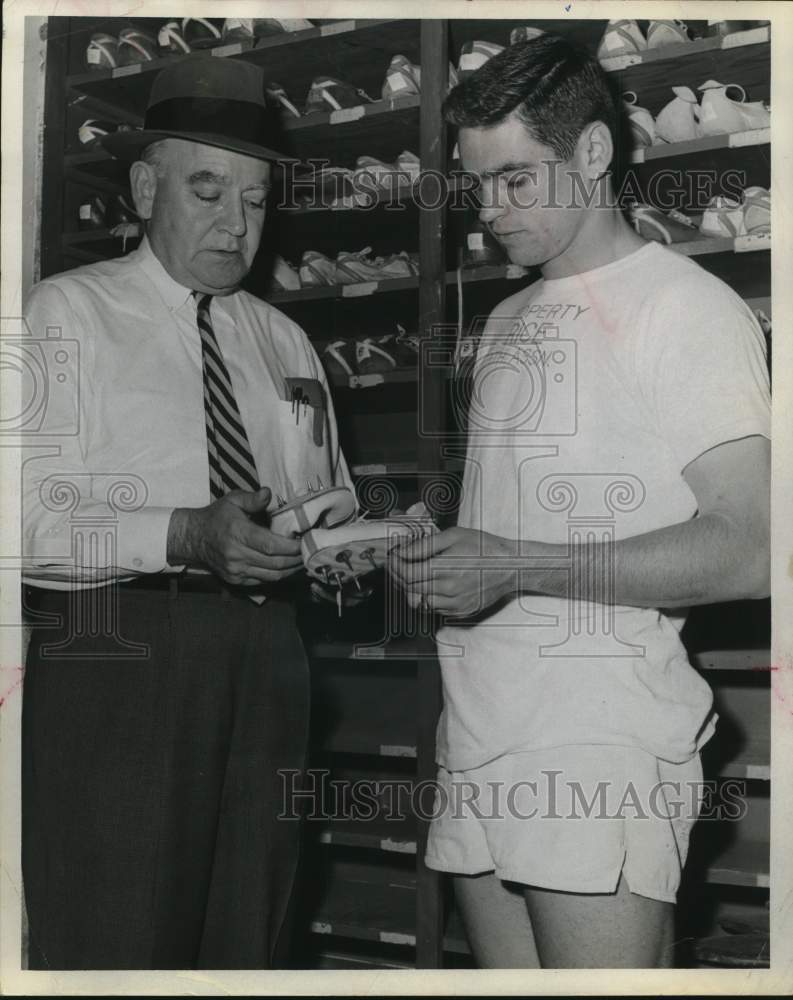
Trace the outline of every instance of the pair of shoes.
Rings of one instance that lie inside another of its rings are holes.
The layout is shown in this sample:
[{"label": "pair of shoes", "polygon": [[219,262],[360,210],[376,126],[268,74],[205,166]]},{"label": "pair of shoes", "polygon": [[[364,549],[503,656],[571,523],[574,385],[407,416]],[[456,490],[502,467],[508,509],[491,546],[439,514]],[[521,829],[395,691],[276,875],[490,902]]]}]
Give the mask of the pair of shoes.
[{"label": "pair of shoes", "polygon": [[[392,57],[381,88],[382,99],[389,100],[400,97],[421,95],[421,70],[420,66],[411,62],[404,55],[398,54]],[[459,78],[453,65],[449,63],[448,85],[449,89],[457,85]]]},{"label": "pair of shoes", "polygon": [[388,334],[378,337],[368,337],[353,339],[340,339],[327,344],[322,353],[322,360],[328,372],[334,375],[348,377],[363,375],[388,373],[398,368],[415,368],[419,354],[419,339],[417,334],[408,335],[403,327],[397,323],[398,335]]},{"label": "pair of shoes", "polygon": [[[682,142],[709,136],[770,127],[770,109],[763,101],[747,102],[745,90],[738,84],[724,84],[709,79],[698,88],[702,95],[700,104],[695,93],[687,86],[673,86],[674,99],[666,104],[654,119],[648,110],[638,106],[636,93],[630,91],[623,94],[623,100],[634,137],[638,146]],[[728,95],[732,89],[738,93],[737,101]]]},{"label": "pair of shoes", "polygon": [[636,20],[626,19],[610,20],[597,49],[597,58],[601,61],[617,56],[639,53],[647,49],[660,48],[667,45],[685,43],[690,41],[688,26],[681,20],[654,20],[649,22],[646,37],[642,33]]},{"label": "pair of shoes", "polygon": [[409,150],[403,150],[393,163],[387,163],[371,156],[363,155],[358,157],[353,175],[353,182],[357,193],[372,195],[372,200],[376,200],[378,193],[392,193],[402,187],[411,187],[418,180],[420,173],[420,162],[418,157]]},{"label": "pair of shoes", "polygon": [[669,244],[689,241],[696,238],[697,226],[697,221],[677,210],[672,210],[666,213],[649,204],[639,203],[630,207],[629,212],[630,220],[638,234],[648,240]]},{"label": "pair of shoes", "polygon": [[761,187],[753,186],[745,189],[740,200],[720,195],[713,197],[704,212],[699,230],[706,235],[718,237],[731,237],[747,235],[766,235],[771,233],[771,218],[770,191]]},{"label": "pair of shoes", "polygon": [[223,24],[222,33],[223,42],[227,43],[238,42],[252,44],[260,39],[307,29],[314,27],[311,21],[302,18],[284,19],[254,18],[226,18]]},{"label": "pair of shoes", "polygon": [[104,70],[151,61],[159,57],[158,45],[154,37],[145,32],[133,27],[128,27],[121,30],[117,38],[105,32],[97,32],[92,35],[86,50],[86,65],[89,70]]},{"label": "pair of shoes", "polygon": [[371,257],[371,246],[357,252],[341,252],[337,255],[336,262],[337,284],[353,284],[362,282],[414,277],[418,274],[418,261],[416,256],[403,251],[385,256]]},{"label": "pair of shoes", "polygon": [[158,43],[162,54],[173,53],[182,54],[190,52],[196,49],[209,48],[222,44],[225,39],[223,32],[223,21],[219,19],[191,18],[185,18],[166,22],[158,31]]},{"label": "pair of shoes", "polygon": [[[770,109],[763,101],[747,102],[744,88],[737,84],[724,85],[714,80],[708,80],[698,88],[702,93],[700,108],[698,118],[698,133],[702,136],[716,135],[770,127]],[[728,91],[738,91],[738,100],[729,97]]]},{"label": "pair of shoes", "polygon": [[300,267],[300,278],[302,287],[312,287],[331,286],[412,277],[418,274],[418,257],[404,251],[384,257],[371,258],[371,246],[357,252],[340,251],[335,261],[317,251],[306,251],[303,255]]},{"label": "pair of shoes", "polygon": [[364,103],[372,103],[373,99],[363,90],[336,78],[328,76],[320,76],[313,80],[308,93],[305,104],[304,114],[325,113],[359,106]]},{"label": "pair of shoes", "polygon": [[120,123],[88,118],[80,126],[77,133],[78,139],[83,149],[88,150],[100,147],[100,140],[105,136],[120,131],[128,131],[133,130],[133,126],[125,123]]}]

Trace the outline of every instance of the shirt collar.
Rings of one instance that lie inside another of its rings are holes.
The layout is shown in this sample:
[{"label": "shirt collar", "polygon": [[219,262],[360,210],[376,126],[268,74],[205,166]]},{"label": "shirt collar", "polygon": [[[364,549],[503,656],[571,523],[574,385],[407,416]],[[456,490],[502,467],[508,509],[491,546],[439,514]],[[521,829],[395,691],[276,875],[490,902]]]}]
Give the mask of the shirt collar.
[{"label": "shirt collar", "polygon": [[168,308],[173,312],[189,301],[192,295],[192,290],[176,282],[170,275],[155,254],[146,236],[144,236],[137,250],[138,264],[154,285]]}]

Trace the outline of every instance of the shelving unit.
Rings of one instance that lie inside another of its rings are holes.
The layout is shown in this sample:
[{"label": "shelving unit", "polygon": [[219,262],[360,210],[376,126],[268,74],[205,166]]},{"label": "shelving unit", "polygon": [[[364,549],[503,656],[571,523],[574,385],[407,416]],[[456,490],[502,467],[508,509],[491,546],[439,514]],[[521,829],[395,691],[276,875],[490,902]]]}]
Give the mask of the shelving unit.
[{"label": "shelving unit", "polygon": [[[533,274],[506,262],[459,268],[458,227],[442,208],[418,211],[418,187],[406,185],[369,207],[293,205],[277,212],[247,285],[298,322],[318,346],[333,339],[394,333],[397,322],[426,340],[436,324],[456,324],[458,283],[470,314],[484,314]],[[351,81],[374,99],[357,107],[283,121],[284,148],[306,164],[312,158],[350,169],[363,153],[391,163],[404,148],[419,153],[422,171],[434,171],[454,189],[456,165],[440,112],[449,60],[456,66],[463,43],[480,39],[507,45],[512,28],[529,24],[560,33],[595,52],[606,21],[465,20],[348,19],[262,40],[255,48],[237,43],[211,49],[213,56],[256,62],[299,103],[315,77],[323,73]],[[305,901],[303,954],[312,954],[319,967],[431,967],[454,962],[471,963],[464,934],[437,875],[422,864],[427,824],[410,816],[399,822],[363,822],[345,819],[307,826],[307,854],[318,892]],[[704,756],[707,779],[745,781],[751,793],[750,812],[722,844],[695,846],[683,889],[694,899],[711,893],[717,915],[720,895],[761,926],[768,879],[769,681],[771,676],[767,609],[741,607],[728,617],[722,609],[698,609],[684,633],[694,661],[716,690],[722,724]],[[432,637],[413,630],[415,620],[402,634],[350,639],[342,626],[308,635],[314,682],[313,759],[328,761],[332,773],[367,775],[409,774],[415,782],[434,778],[434,728],[441,700]],[[110,71],[84,72],[84,47],[93,30],[118,31],[120,25],[106,18],[53,18],[49,22],[41,276],[122,254],[138,244],[103,231],[77,231],[77,204],[91,191],[114,195],[127,192],[126,168],[100,149],[80,149],[76,127],[89,116],[140,126],[155,73],[178,56]],[[344,449],[356,479],[374,478],[404,506],[418,498],[430,481],[444,475],[456,490],[463,459],[446,457],[441,433],[416,436],[416,406],[433,429],[453,431],[446,405],[452,368],[440,366],[430,372],[404,367],[378,375],[330,376]],[[740,83],[753,101],[770,99],[770,33],[767,27],[720,38],[708,38],[609,60],[606,67],[617,91],[636,91],[640,105],[656,115],[671,97],[671,84],[696,87],[710,78]],[[305,249],[354,250],[371,243],[379,254],[406,249],[420,254],[420,276],[266,293],[273,249],[295,263]],[[769,128],[627,151],[627,161],[644,190],[657,165],[679,169],[740,167],[750,184],[770,185]],[[729,282],[749,304],[770,314],[770,238],[709,238],[694,232],[692,240],[671,246]],[[379,90],[391,57],[397,53],[422,66],[422,96],[382,101]],[[718,915],[690,933],[709,940],[718,928]],[[166,20],[126,20],[150,31]],[[454,514],[453,501],[441,513],[446,520]],[[723,634],[728,619],[736,634]]]}]

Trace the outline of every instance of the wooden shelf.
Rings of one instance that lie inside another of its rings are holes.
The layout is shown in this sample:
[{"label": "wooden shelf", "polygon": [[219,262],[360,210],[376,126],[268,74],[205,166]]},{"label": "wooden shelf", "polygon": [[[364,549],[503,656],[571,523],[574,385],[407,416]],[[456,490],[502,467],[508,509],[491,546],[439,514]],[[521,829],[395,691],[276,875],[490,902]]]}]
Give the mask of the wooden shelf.
[{"label": "wooden shelf", "polygon": [[294,291],[276,292],[268,296],[268,300],[274,304],[324,299],[359,298],[379,294],[418,289],[418,277],[401,278],[376,280],[344,285],[333,285],[302,288]]},{"label": "wooden shelf", "polygon": [[368,665],[352,662],[332,671],[312,670],[313,691],[317,706],[322,710],[321,718],[317,717],[313,737],[315,750],[337,754],[359,754],[383,757],[416,757],[417,750],[416,709],[416,677],[392,666],[373,672]]},{"label": "wooden shelf", "polygon": [[[757,739],[746,743],[741,749],[735,758],[720,765],[718,772],[720,776],[749,780],[770,781],[770,758],[771,748],[770,739]],[[707,760],[707,745],[703,750],[703,757]]]},{"label": "wooden shelf", "polygon": [[601,65],[608,72],[616,72],[640,66],[655,66],[661,63],[674,62],[680,59],[693,59],[702,54],[725,50],[732,50],[752,45],[770,44],[770,27],[764,26],[724,36],[716,36],[696,39],[676,44],[672,44],[658,48],[647,49],[639,53],[613,56],[602,60]]},{"label": "wooden shelf", "polygon": [[[368,881],[333,872],[324,892],[311,927],[312,933],[334,935],[361,940],[412,947],[416,945],[415,923],[416,893],[413,885],[396,882]],[[468,955],[469,950],[465,936],[457,920],[450,919],[443,940],[444,951]]]},{"label": "wooden shelf", "polygon": [[[376,97],[392,56],[401,52],[414,62],[419,62],[419,27],[417,21],[406,19],[360,19],[340,21],[334,24],[268,37],[255,48],[245,48],[239,43],[219,46],[207,51],[218,57],[238,58],[258,64],[264,68],[268,78],[280,82],[298,107],[302,104],[314,76],[327,74],[347,80]],[[112,70],[81,73],[66,78],[67,87],[116,106],[121,116],[143,116],[153,80],[157,72],[171,63],[173,56],[146,63]],[[310,57],[299,49],[310,43]]]},{"label": "wooden shelf", "polygon": [[384,644],[354,642],[350,640],[323,640],[312,643],[309,650],[312,657],[320,659],[368,661],[389,660],[408,661],[435,657],[435,643],[428,637],[413,638],[400,636],[389,640]]},{"label": "wooden shelf", "polygon": [[705,876],[707,882],[735,886],[765,888],[769,888],[769,843],[757,840],[739,840],[723,851],[709,866]]},{"label": "wooden shelf", "polygon": [[771,671],[771,650],[766,648],[758,649],[735,649],[700,651],[691,653],[694,665],[701,670],[738,671],[749,671],[763,673]]},{"label": "wooden shelf", "polygon": [[344,389],[363,389],[375,387],[385,384],[403,384],[416,383],[418,379],[418,371],[416,366],[411,368],[398,368],[388,372],[356,375],[349,376],[333,373],[329,375],[329,380],[335,388]]},{"label": "wooden shelf", "polygon": [[663,143],[633,150],[629,161],[634,164],[710,151],[766,145],[770,143],[770,128],[765,128],[720,135],[704,137],[684,142],[672,143]]},{"label": "wooden shelf", "polygon": [[[373,821],[356,820],[337,820],[318,830],[316,836],[319,843],[333,845],[357,847],[384,852],[415,855],[417,851],[416,817],[411,817],[389,822],[381,818]],[[309,835],[313,832],[309,823]]]}]

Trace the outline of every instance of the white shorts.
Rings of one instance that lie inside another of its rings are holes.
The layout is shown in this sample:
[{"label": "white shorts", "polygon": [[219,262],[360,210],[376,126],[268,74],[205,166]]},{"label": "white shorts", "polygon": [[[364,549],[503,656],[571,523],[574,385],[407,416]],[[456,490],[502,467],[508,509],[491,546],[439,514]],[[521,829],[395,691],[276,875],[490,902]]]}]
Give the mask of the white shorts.
[{"label": "white shorts", "polygon": [[456,874],[495,872],[500,879],[559,891],[579,893],[614,893],[623,872],[631,893],[674,903],[688,849],[689,837],[702,801],[702,771],[699,754],[685,764],[670,764],[636,748],[582,745],[507,754],[479,768],[454,773],[440,768],[425,860],[429,868]]}]

